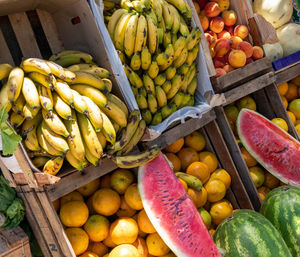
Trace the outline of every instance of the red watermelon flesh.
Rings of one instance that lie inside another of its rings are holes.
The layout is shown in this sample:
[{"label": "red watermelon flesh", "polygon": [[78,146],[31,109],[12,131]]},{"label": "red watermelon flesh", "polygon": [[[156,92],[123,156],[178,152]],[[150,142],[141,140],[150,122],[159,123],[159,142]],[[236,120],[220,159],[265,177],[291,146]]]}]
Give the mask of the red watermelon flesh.
[{"label": "red watermelon flesh", "polygon": [[182,257],[220,257],[218,250],[207,230],[196,208],[186,192],[180,181],[176,177],[162,153],[160,153],[155,159],[139,168],[138,179],[138,184],[139,190],[145,210],[154,227],[167,245],[173,251],[175,255]]},{"label": "red watermelon flesh", "polygon": [[295,139],[279,127],[258,113],[254,111],[246,109],[242,109],[237,120],[237,128],[239,136],[244,146],[257,161],[266,169],[283,182],[289,184],[300,187],[300,143]]}]

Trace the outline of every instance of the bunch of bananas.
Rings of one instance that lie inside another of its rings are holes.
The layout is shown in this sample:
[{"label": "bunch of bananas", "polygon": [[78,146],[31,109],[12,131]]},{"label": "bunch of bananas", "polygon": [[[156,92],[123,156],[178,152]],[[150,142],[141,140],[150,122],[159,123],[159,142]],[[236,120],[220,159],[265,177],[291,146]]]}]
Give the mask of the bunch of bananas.
[{"label": "bunch of bananas", "polygon": [[146,125],[145,121],[140,119],[140,114],[137,109],[129,113],[125,103],[111,92],[113,83],[109,80],[110,73],[106,69],[99,67],[92,62],[92,58],[89,54],[78,51],[66,50],[52,56],[49,61],[36,58],[30,58],[23,61],[20,66],[14,68],[8,64],[0,64],[0,81],[5,82],[0,92],[0,108],[6,106],[9,113],[10,124],[22,135],[24,145],[33,163],[39,168],[43,168],[43,172],[54,175],[60,170],[65,158],[75,169],[82,170],[89,162],[96,166],[103,155],[103,151],[106,147],[118,165],[131,167],[142,164],[154,158],[157,149],[153,149],[137,155],[127,155],[136,145],[143,135]]},{"label": "bunch of bananas", "polygon": [[147,124],[156,125],[160,123],[177,110],[185,106],[194,106],[194,96],[197,85],[196,75],[197,71],[195,62],[199,49],[199,44],[201,37],[200,29],[196,28],[190,30],[189,27],[192,16],[191,10],[188,4],[183,0],[121,0],[120,7],[106,3],[105,19],[108,31],[123,64],[125,72],[129,80],[138,105],[141,111],[143,117]]}]

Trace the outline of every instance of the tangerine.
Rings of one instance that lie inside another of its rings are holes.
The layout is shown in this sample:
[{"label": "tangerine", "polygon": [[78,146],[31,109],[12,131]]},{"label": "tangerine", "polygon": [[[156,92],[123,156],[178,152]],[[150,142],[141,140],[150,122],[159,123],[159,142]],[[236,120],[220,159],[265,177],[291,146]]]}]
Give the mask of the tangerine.
[{"label": "tangerine", "polygon": [[215,233],[215,229],[211,229],[208,231],[211,236],[212,238]]},{"label": "tangerine", "polygon": [[297,130],[298,135],[300,135],[300,124],[299,124],[295,126],[296,132]]},{"label": "tangerine", "polygon": [[165,153],[166,156],[168,160],[172,163],[174,173],[175,172],[177,172],[181,170],[181,162],[179,158],[173,153]]},{"label": "tangerine", "polygon": [[264,173],[263,169],[257,166],[255,166],[250,168],[249,167],[249,171],[255,186],[256,186],[256,188],[260,187],[264,182]]},{"label": "tangerine", "polygon": [[298,94],[298,90],[297,86],[292,83],[288,83],[288,88],[287,93],[283,96],[285,96],[288,102],[289,102],[297,98]]},{"label": "tangerine", "polygon": [[137,248],[130,244],[121,244],[112,249],[113,250],[109,253],[108,257],[139,257],[139,254]]},{"label": "tangerine", "polygon": [[145,233],[151,234],[152,233],[156,232],[156,231],[149,218],[146,213],[144,209],[138,213],[137,220],[137,222],[139,229]]},{"label": "tangerine", "polygon": [[236,122],[239,112],[238,108],[235,105],[231,104],[229,105],[227,105],[224,109],[226,116],[228,120],[228,121],[235,122]]},{"label": "tangerine", "polygon": [[133,218],[121,217],[123,218],[119,218],[112,223],[110,227],[110,234],[112,242],[113,242],[118,245],[125,244],[132,244],[137,239],[138,233],[138,226],[136,222]]},{"label": "tangerine", "polygon": [[253,166],[257,165],[257,161],[253,158],[251,154],[247,151],[245,147],[242,147],[241,150],[242,155],[245,161],[247,166],[249,167],[253,167]]},{"label": "tangerine", "polygon": [[94,193],[93,197],[92,202],[93,207],[96,212],[105,216],[110,216],[116,213],[120,206],[120,198],[119,194],[115,191],[109,188],[102,188],[100,189]]},{"label": "tangerine", "polygon": [[213,203],[210,210],[210,214],[212,218],[213,223],[217,225],[218,225],[233,212],[233,208],[230,202],[226,200],[223,200]]},{"label": "tangerine", "polygon": [[82,201],[71,201],[66,203],[61,207],[60,212],[60,219],[63,225],[67,226],[68,227],[80,227],[84,225],[88,218],[89,214],[88,208],[86,204]]},{"label": "tangerine", "polygon": [[93,207],[92,198],[93,200],[93,195],[91,195],[86,202],[89,212],[90,215],[96,214],[96,212]]},{"label": "tangerine", "polygon": [[230,187],[231,181],[231,177],[228,172],[224,169],[216,169],[218,170],[214,170],[216,171],[212,173],[211,178],[212,179],[218,179],[220,180],[225,184],[226,190]]},{"label": "tangerine", "polygon": [[98,257],[100,256],[95,253],[91,251],[87,251],[85,252],[81,255],[78,257]]},{"label": "tangerine", "polygon": [[136,210],[132,209],[127,203],[125,200],[124,196],[121,197],[121,202],[120,207],[116,214],[119,217],[132,217],[134,214],[135,216]]},{"label": "tangerine", "polygon": [[196,151],[200,151],[205,148],[206,142],[205,137],[199,132],[198,131],[194,131],[189,135],[184,138],[184,143],[186,147],[190,147],[194,149]]},{"label": "tangerine", "polygon": [[159,235],[158,233],[152,233],[147,236],[146,241],[147,246],[149,254],[156,256],[161,256],[167,254],[170,250],[168,246],[167,246]]},{"label": "tangerine", "polygon": [[189,196],[197,208],[201,207],[205,205],[207,201],[207,192],[205,188],[203,186],[200,192],[195,190],[189,187],[187,192]]},{"label": "tangerine", "polygon": [[266,196],[271,190],[268,188],[264,186],[262,186],[256,190],[258,190],[258,193],[262,201],[264,200]]},{"label": "tangerine", "polygon": [[67,228],[65,231],[66,234],[71,244],[74,251],[75,255],[79,255],[83,253],[87,250],[89,243],[89,238],[87,234],[83,229],[79,228]]},{"label": "tangerine", "polygon": [[283,96],[287,93],[288,89],[288,83],[286,82],[283,83],[277,86],[278,91],[281,96]]},{"label": "tangerine", "polygon": [[103,240],[104,245],[110,248],[113,248],[117,246],[112,240],[111,236],[110,235],[109,233],[107,237],[106,238],[106,239]]},{"label": "tangerine", "polygon": [[199,157],[200,161],[204,163],[208,166],[209,170],[210,173],[214,172],[217,169],[218,165],[218,160],[216,156],[213,153],[205,151],[199,153]]},{"label": "tangerine", "polygon": [[281,99],[285,109],[287,109],[288,105],[288,101],[287,100],[284,96],[281,96]]},{"label": "tangerine", "polygon": [[271,189],[273,189],[279,186],[280,182],[277,178],[270,173],[268,172],[266,172],[264,176],[265,176],[264,182],[263,185]]},{"label": "tangerine", "polygon": [[99,188],[100,184],[100,179],[98,179],[100,178],[96,179],[77,189],[78,192],[85,197],[87,197],[91,195]]},{"label": "tangerine", "polygon": [[290,111],[287,111],[288,114],[293,125],[296,125],[296,116],[294,115],[295,114]]},{"label": "tangerine", "polygon": [[139,210],[143,209],[143,205],[137,186],[137,184],[131,184],[127,189],[124,196],[126,202],[129,206],[130,207],[135,210]]},{"label": "tangerine", "polygon": [[290,102],[288,107],[289,111],[290,111],[294,114],[297,119],[299,119],[300,117],[300,99],[294,99],[294,100]]},{"label": "tangerine", "polygon": [[94,242],[99,242],[103,240],[108,236],[109,230],[109,222],[107,218],[101,215],[96,214],[98,215],[93,215],[89,217],[87,221],[84,225],[84,229],[88,235],[90,240]]},{"label": "tangerine", "polygon": [[225,185],[221,180],[217,179],[210,179],[204,186],[207,192],[207,198],[209,202],[216,202],[220,200],[224,197],[226,193],[226,189]]},{"label": "tangerine", "polygon": [[108,247],[101,242],[90,242],[88,247],[88,251],[89,250],[95,253],[100,257],[103,257],[107,252],[108,254]]},{"label": "tangerine", "polygon": [[195,149],[194,149],[190,147],[184,147],[186,148],[182,148],[177,154],[177,155],[181,162],[181,166],[182,170],[186,170],[186,169],[190,164],[194,162],[199,161],[199,157]]},{"label": "tangerine", "polygon": [[76,191],[74,191],[60,198],[60,206],[61,206],[68,202],[73,201],[84,201],[84,199],[82,195],[78,192]]},{"label": "tangerine", "polygon": [[288,126],[285,120],[281,118],[275,118],[271,120],[271,121],[282,129],[287,132],[288,130]]},{"label": "tangerine", "polygon": [[148,255],[148,251],[147,247],[146,242],[142,237],[138,237],[134,243],[132,245],[136,247],[138,251],[139,255],[139,257],[147,257]]},{"label": "tangerine", "polygon": [[245,96],[247,97],[244,97],[240,99],[236,102],[236,105],[240,111],[243,108],[245,108],[256,111],[256,103],[252,97],[248,96]]},{"label": "tangerine", "polygon": [[113,189],[120,194],[124,194],[129,185],[133,183],[134,179],[134,176],[130,170],[124,169],[117,169],[111,174],[110,185],[112,189]]},{"label": "tangerine", "polygon": [[209,167],[203,162],[193,162],[187,167],[186,172],[186,173],[194,176],[201,180],[201,181],[203,184],[207,182],[210,176],[210,174]]},{"label": "tangerine", "polygon": [[184,138],[181,138],[179,139],[168,146],[167,147],[166,146],[164,150],[167,152],[174,153],[176,153],[180,151],[184,144]]}]

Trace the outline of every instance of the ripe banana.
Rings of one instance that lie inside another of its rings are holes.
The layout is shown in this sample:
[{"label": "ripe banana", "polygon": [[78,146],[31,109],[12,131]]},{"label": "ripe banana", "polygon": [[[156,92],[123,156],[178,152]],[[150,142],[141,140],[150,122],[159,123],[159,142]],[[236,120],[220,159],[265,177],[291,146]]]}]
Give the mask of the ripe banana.
[{"label": "ripe banana", "polygon": [[155,86],[153,80],[149,77],[151,76],[145,75],[144,74],[143,79],[144,86],[148,93],[156,94],[155,93]]},{"label": "ripe banana", "polygon": [[101,131],[103,126],[103,122],[100,109],[91,99],[85,96],[82,96],[82,97],[85,102],[86,103],[88,112],[87,111],[88,117],[89,119],[92,124],[93,125],[96,132],[100,132]]},{"label": "ripe banana", "polygon": [[192,49],[193,50],[188,51],[188,56],[186,61],[187,65],[190,65],[188,66],[192,65],[192,64],[197,57],[197,56],[199,49],[199,45],[197,45],[197,46]]},{"label": "ripe banana", "polygon": [[102,111],[111,119],[115,121],[120,127],[126,127],[127,123],[127,117],[124,111],[111,101],[107,100],[107,105],[104,107],[99,106]]},{"label": "ripe banana", "polygon": [[42,73],[36,72],[32,72],[28,74],[28,77],[32,79],[34,81],[39,83],[44,86],[44,87],[49,88],[53,91],[56,85],[56,79],[51,79],[49,76],[41,74]]},{"label": "ripe banana", "polygon": [[64,124],[59,117],[54,111],[50,114],[44,109],[42,109],[42,115],[45,122],[53,132],[59,135],[61,135],[65,137],[69,137],[69,133]]},{"label": "ripe banana", "polygon": [[145,6],[148,11],[151,10],[151,5],[150,0],[140,0],[141,3]]},{"label": "ripe banana", "polygon": [[38,168],[40,168],[44,166],[50,158],[46,156],[37,156],[39,157],[35,157],[31,160],[34,165]]},{"label": "ripe banana", "polygon": [[72,54],[78,54],[83,53],[82,51],[74,50],[64,50],[62,51],[52,55],[49,59],[49,60],[54,62],[54,61],[63,56],[66,56]]},{"label": "ripe banana", "polygon": [[131,1],[127,0],[121,0],[120,5],[121,7],[129,11],[132,11],[134,9],[132,4]]},{"label": "ripe banana", "polygon": [[127,107],[125,103],[119,98],[113,94],[107,94],[107,99],[115,104],[125,112],[126,116],[127,118],[129,113],[129,112]]},{"label": "ripe banana", "polygon": [[190,100],[189,101],[186,105],[187,106],[194,106],[195,100],[194,96],[191,96]]},{"label": "ripe banana", "polygon": [[173,65],[177,68],[184,64],[188,56],[188,51],[186,47],[185,46],[180,54],[180,55],[173,63]]},{"label": "ripe banana", "polygon": [[190,50],[191,50],[200,42],[201,38],[201,32],[199,28],[194,28],[196,29],[193,29],[191,33],[188,35],[187,40],[187,49]]},{"label": "ripe banana", "polygon": [[116,4],[112,2],[108,1],[103,0],[105,1],[103,1],[104,7],[105,12],[106,10],[110,10],[114,8]]},{"label": "ripe banana", "polygon": [[55,90],[60,97],[68,104],[72,106],[74,101],[73,95],[70,86],[65,82],[61,81],[57,81],[56,83]]},{"label": "ripe banana", "polygon": [[198,191],[201,191],[203,185],[202,184],[201,180],[194,176],[183,172],[176,172],[175,174],[177,178],[179,178],[183,180],[187,183],[188,187],[189,187]]},{"label": "ripe banana", "polygon": [[166,94],[168,93],[172,86],[172,84],[170,80],[166,80],[164,84],[163,83],[162,88]]},{"label": "ripe banana", "polygon": [[180,88],[182,84],[183,80],[184,77],[181,75],[176,74],[173,78],[171,82],[172,82],[172,86],[168,93],[167,92],[167,97],[168,99],[172,99],[178,91]]},{"label": "ripe banana", "polygon": [[171,41],[173,45],[177,40],[178,39],[177,34],[172,34],[172,38]]},{"label": "ripe banana", "polygon": [[147,95],[147,89],[146,91],[145,87],[143,87],[139,89],[139,93],[146,97]]},{"label": "ripe banana", "polygon": [[52,80],[54,78],[53,74],[50,68],[45,60],[37,58],[28,58],[23,61],[20,66],[26,73],[33,72],[38,72],[45,75],[49,76]]},{"label": "ripe banana", "polygon": [[142,109],[147,109],[148,107],[148,105],[146,97],[140,93],[138,93],[136,97],[136,99],[139,109],[144,110]]},{"label": "ripe banana", "polygon": [[148,70],[150,65],[151,65],[151,54],[148,48],[146,47],[148,46],[146,46],[142,48],[141,57],[141,66],[143,70]]},{"label": "ripe banana", "polygon": [[136,97],[136,96],[138,92],[138,88],[135,86],[131,86],[131,89],[135,97]]},{"label": "ripe banana", "polygon": [[157,102],[159,107],[162,107],[166,105],[167,103],[167,97],[165,91],[161,88],[163,87],[157,86],[156,87],[156,96]]},{"label": "ripe banana", "polygon": [[180,15],[175,7],[171,4],[170,3],[169,7],[172,13],[173,17],[174,17],[172,26],[171,30],[172,34],[177,34],[178,31],[180,26]]},{"label": "ripe banana", "polygon": [[74,101],[73,106],[74,104],[74,108],[77,112],[82,113],[88,115],[88,107],[86,102],[84,101],[83,96],[82,96],[76,91],[72,89],[71,90],[73,95]]},{"label": "ripe banana", "polygon": [[150,2],[155,14],[156,14],[158,21],[159,22],[161,21],[163,14],[162,5],[161,7],[161,2],[158,0],[151,0]]},{"label": "ripe banana", "polygon": [[184,93],[182,92],[177,92],[175,96],[173,98],[170,103],[175,103],[175,104],[177,108],[178,110],[181,105],[184,98]]},{"label": "ripe banana", "polygon": [[167,57],[168,61],[167,59],[167,62],[169,66],[172,64],[174,57],[174,49],[172,44],[171,44],[167,45],[167,46],[165,50],[165,53]]},{"label": "ripe banana", "polygon": [[188,93],[193,96],[195,93],[197,86],[197,79],[195,76],[190,83],[187,88],[187,93]]},{"label": "ripe banana", "polygon": [[117,50],[124,51],[124,43],[125,33],[127,26],[129,20],[131,16],[132,15],[128,13],[124,13],[119,20],[115,28],[113,40],[115,46]]},{"label": "ripe banana", "polygon": [[128,78],[132,86],[136,86],[134,87],[139,88],[143,86],[143,82],[137,73],[136,73],[131,69],[129,68],[131,67],[126,66],[126,70],[127,70],[129,75]]},{"label": "ripe banana", "polygon": [[187,37],[189,34],[190,33],[187,25],[185,21],[181,15],[180,17],[180,24],[179,31],[182,36]]},{"label": "ripe banana", "polygon": [[1,80],[8,77],[10,73],[13,68],[10,64],[0,64],[0,80]]},{"label": "ripe banana", "polygon": [[8,99],[8,94],[9,86],[7,82],[1,89],[0,94],[0,109],[2,109],[5,105],[8,113],[12,107],[12,106]]},{"label": "ripe banana", "polygon": [[178,70],[178,74],[182,75],[186,75],[188,72],[190,67],[191,66],[187,65],[187,63],[184,63],[184,64],[180,66],[177,70]]},{"label": "ripe banana", "polygon": [[156,26],[155,22],[151,16],[149,15],[147,15],[146,20],[147,18],[148,30],[148,47],[151,54],[154,54],[158,47],[158,42],[157,25]]},{"label": "ripe banana", "polygon": [[165,119],[168,117],[177,110],[176,106],[173,102],[172,104],[169,104],[165,106],[162,109],[161,107],[162,118]]},{"label": "ripe banana", "polygon": [[53,105],[55,110],[61,118],[67,120],[71,119],[72,114],[71,113],[71,108],[68,104],[64,102],[60,96],[55,92],[54,91],[52,95],[53,97]]},{"label": "ripe banana", "polygon": [[40,101],[38,91],[35,85],[32,80],[26,77],[24,77],[22,89],[22,93],[25,99],[26,103],[29,106],[33,109],[39,108],[40,106]]},{"label": "ripe banana", "polygon": [[99,141],[103,149],[105,149],[107,142],[107,141],[103,133],[102,132],[98,132],[96,133]]},{"label": "ripe banana", "polygon": [[148,70],[148,75],[149,75],[151,79],[153,79],[158,75],[159,71],[159,67],[157,61],[152,61],[152,62]]},{"label": "ripe banana", "polygon": [[12,70],[9,75],[8,79],[7,84],[9,88],[8,93],[8,99],[12,104],[16,101],[19,96],[21,92],[22,87],[24,78],[24,71],[18,67],[13,69]]},{"label": "ripe banana", "polygon": [[31,108],[28,104],[25,104],[23,108],[23,115],[25,118],[26,119],[33,119],[38,113],[40,109],[41,108],[34,108],[36,109]]},{"label": "ripe banana", "polygon": [[45,151],[46,150],[41,149],[40,151],[33,151],[35,152],[29,151],[27,153],[29,158],[40,157],[48,157],[48,158],[52,157],[50,154]]},{"label": "ripe banana", "polygon": [[142,15],[141,14],[138,20],[138,23],[136,33],[135,41],[134,52],[140,52],[142,51],[142,47],[145,47],[147,39],[147,22],[146,18]]},{"label": "ripe banana", "polygon": [[64,68],[54,62],[50,61],[46,61],[47,65],[50,67],[52,74],[59,78],[63,80],[65,80],[69,82],[74,80],[75,78],[75,74],[73,72],[65,70]]},{"label": "ripe banana", "polygon": [[162,0],[161,1],[162,5],[163,17],[165,25],[166,30],[169,31],[171,30],[173,25],[174,19],[173,12],[171,10],[170,6],[166,1]]},{"label": "ripe banana", "polygon": [[187,104],[190,100],[191,99],[191,95],[189,94],[184,94],[184,96],[182,100],[181,104],[179,108],[181,108],[187,105]]},{"label": "ripe banana", "polygon": [[23,115],[18,114],[14,112],[12,112],[10,116],[10,123],[15,129],[17,128],[24,122],[25,118]]},{"label": "ripe banana", "polygon": [[71,152],[70,151],[66,153],[65,157],[67,161],[68,161],[71,166],[80,171],[84,169],[87,164],[88,164],[86,160],[84,159],[79,160],[75,158]]},{"label": "ripe banana", "polygon": [[50,89],[45,87],[40,84],[38,86],[38,91],[40,103],[43,109],[44,109],[48,112],[52,112],[53,110],[53,100],[52,93]]},{"label": "ripe banana", "polygon": [[[139,17],[138,15],[132,15],[129,20],[125,31],[124,44],[124,48],[125,54],[129,57],[133,54],[135,45],[136,36],[138,23]],[[134,0],[133,2],[135,2]]]},{"label": "ripe banana", "polygon": [[22,126],[21,133],[22,137],[25,138],[28,133],[37,127],[37,125],[41,122],[42,118],[41,112],[39,112],[33,119],[29,120],[25,120]]},{"label": "ripe banana", "polygon": [[172,42],[172,35],[170,31],[165,31],[163,39],[163,45],[165,49],[169,44],[173,43]]},{"label": "ripe banana", "polygon": [[92,56],[86,53],[80,52],[81,53],[76,53],[60,56],[62,57],[57,58],[54,62],[61,66],[65,68],[66,67],[76,64],[83,63],[91,63],[92,61]]},{"label": "ripe banana", "polygon": [[150,95],[149,93],[147,97],[148,107],[149,109],[152,114],[156,113],[158,108],[158,104],[156,99],[154,95],[150,93]]},{"label": "ripe banana", "polygon": [[159,75],[155,77],[154,82],[155,85],[158,86],[162,86],[166,80],[166,74],[164,73],[160,73]]},{"label": "ripe banana", "polygon": [[150,109],[144,109],[146,110],[142,110],[142,116],[144,120],[145,120],[147,125],[149,125],[151,123],[152,119],[152,115],[150,111],[148,110]]},{"label": "ripe banana", "polygon": [[[38,142],[36,130],[36,125],[38,124],[35,124],[33,128],[27,133],[26,132],[26,136],[24,140],[24,145],[25,143],[26,148],[32,151],[37,151],[41,150],[41,149]],[[23,123],[22,130],[23,130],[24,125],[26,121]]]},{"label": "ripe banana", "polygon": [[182,14],[186,12],[187,11],[186,9],[186,5],[184,0],[165,0],[169,3],[175,6]]},{"label": "ripe banana", "polygon": [[126,59],[125,55],[122,51],[118,50],[116,50],[118,55],[120,59],[122,64],[125,65],[126,63]]},{"label": "ripe banana", "polygon": [[156,61],[158,65],[163,66],[161,65],[166,65],[168,61],[168,57],[164,52],[159,54],[158,54],[156,58]]},{"label": "ripe banana", "polygon": [[18,98],[15,102],[15,103],[12,107],[13,111],[18,114],[22,115],[23,111],[23,108],[25,104],[25,99],[23,95],[24,94],[20,94]]},{"label": "ripe banana", "polygon": [[178,38],[174,44],[174,60],[176,60],[180,55],[186,44],[186,38],[182,36]]},{"label": "ripe banana", "polygon": [[105,87],[106,88],[102,91],[106,93],[107,92],[111,92],[112,90],[112,85],[113,87],[111,80],[106,78],[103,78],[102,80],[104,83]]},{"label": "ripe banana", "polygon": [[84,71],[78,71],[73,73],[77,74],[76,75],[75,79],[71,82],[69,82],[70,85],[75,84],[86,84],[90,86],[94,87],[100,90],[105,90],[105,86],[103,81],[102,79]]},{"label": "ripe banana", "polygon": [[132,57],[131,59],[130,66],[134,71],[138,71],[140,69],[141,65],[141,54],[139,53],[135,53]]},{"label": "ripe banana", "polygon": [[99,158],[95,157],[89,150],[89,149],[84,142],[85,152],[85,158],[91,163],[95,166],[97,166],[99,162]]},{"label": "ripe banana", "polygon": [[133,7],[135,11],[140,12],[146,12],[147,10],[147,9],[143,3],[137,0],[135,0],[131,2]]},{"label": "ripe banana", "polygon": [[63,164],[64,158],[60,156],[51,159],[44,165],[43,169],[43,173],[44,173],[55,176],[59,171],[61,168]]},{"label": "ripe banana", "polygon": [[159,112],[155,113],[152,120],[151,125],[154,126],[160,124],[162,121],[162,114],[159,110]]},{"label": "ripe banana", "polygon": [[112,144],[114,144],[116,140],[116,131],[114,127],[112,122],[110,120],[105,113],[101,112],[101,114],[103,122],[103,128],[101,132],[102,132],[106,139],[106,140]]},{"label": "ripe banana", "polygon": [[119,20],[123,14],[127,13],[127,10],[125,10],[121,8],[117,10],[116,10],[111,17],[108,23],[107,28],[111,38],[114,43],[114,32],[116,27]]},{"label": "ripe banana", "polygon": [[69,66],[67,69],[73,72],[82,71],[92,74],[101,78],[109,78],[110,74],[110,73],[107,69],[99,67],[95,65],[91,64],[74,64],[76,65]]},{"label": "ripe banana", "polygon": [[165,72],[167,80],[171,80],[175,75],[176,73],[176,69],[173,65],[171,66],[168,68],[167,68]]},{"label": "ripe banana", "polygon": [[188,3],[185,2],[186,8],[186,12],[183,13],[184,18],[189,21],[192,19],[193,14],[191,8]]}]

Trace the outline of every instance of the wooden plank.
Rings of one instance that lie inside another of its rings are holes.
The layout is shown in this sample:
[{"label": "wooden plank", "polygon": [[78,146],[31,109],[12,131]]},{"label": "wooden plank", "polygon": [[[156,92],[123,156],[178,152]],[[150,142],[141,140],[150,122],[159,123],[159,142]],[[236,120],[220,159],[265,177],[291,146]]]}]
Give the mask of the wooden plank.
[{"label": "wooden plank", "polygon": [[[39,186],[49,185],[57,183],[60,179],[59,177],[43,173],[33,173],[34,176]],[[24,173],[14,173],[16,174],[12,174],[16,184],[20,185],[24,185],[27,184],[26,175],[25,177]]]},{"label": "wooden plank", "polygon": [[275,72],[276,84],[279,85],[285,82],[287,82],[300,75],[300,62],[298,62],[290,66],[286,67],[286,68]]},{"label": "wooden plank", "polygon": [[11,24],[13,28],[18,42],[22,52],[24,58],[35,57],[41,57],[41,54],[35,38],[34,33],[32,29],[26,13],[22,12],[24,13],[17,13],[8,15]]},{"label": "wooden plank", "polygon": [[36,9],[36,11],[40,20],[42,26],[45,34],[47,38],[49,44],[53,54],[61,51],[64,49],[63,44],[63,43],[60,38],[59,35],[56,25],[56,24],[52,16],[52,15],[45,11],[40,9]]},{"label": "wooden plank", "polygon": [[0,59],[0,63],[8,63],[14,66],[15,65],[12,57],[10,53],[10,51],[7,45],[2,32],[0,28]]},{"label": "wooden plank", "polygon": [[17,187],[17,185],[11,173],[4,164],[1,159],[0,157],[0,167],[2,171],[2,173],[5,178],[8,182],[10,187],[14,187],[13,188]]},{"label": "wooden plank", "polygon": [[264,88],[255,92],[251,95],[254,99],[256,103],[257,111],[269,119],[271,119],[275,118],[275,114],[272,108],[271,107],[266,94]]}]

